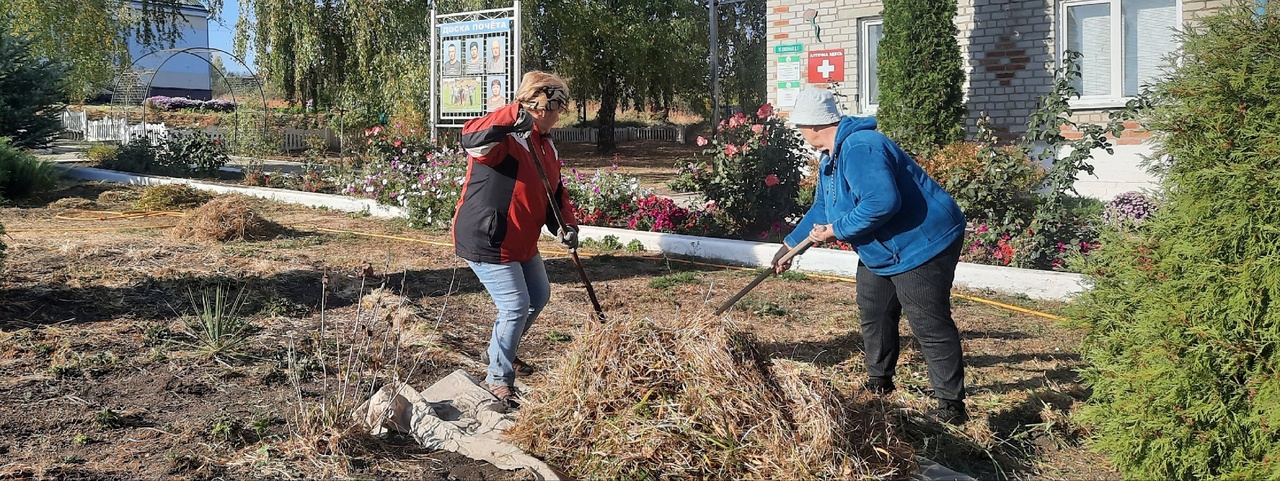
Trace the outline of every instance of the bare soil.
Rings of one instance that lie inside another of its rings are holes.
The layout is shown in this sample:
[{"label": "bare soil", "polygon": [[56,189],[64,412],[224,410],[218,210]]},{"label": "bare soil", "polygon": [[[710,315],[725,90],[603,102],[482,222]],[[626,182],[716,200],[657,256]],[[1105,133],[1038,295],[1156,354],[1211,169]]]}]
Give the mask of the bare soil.
[{"label": "bare soil", "polygon": [[[329,343],[354,326],[361,298],[379,285],[406,299],[407,317],[372,327],[390,332],[399,327],[400,341],[372,358],[390,367],[364,375],[347,394],[384,382],[393,371],[421,389],[457,368],[482,377],[479,353],[486,346],[494,309],[478,280],[452,252],[447,233],[406,230],[403,223],[263,202],[253,205],[260,214],[291,229],[274,240],[220,244],[173,239],[152,226],[172,224],[171,218],[76,221],[55,219],[67,210],[49,205],[62,197],[82,197],[102,210],[121,210],[125,205],[96,202],[102,192],[128,189],[112,185],[71,184],[40,198],[0,210],[9,249],[0,278],[0,466],[0,479],[33,477],[54,479],[215,478],[290,479],[332,477],[428,479],[526,479],[522,473],[508,472],[446,452],[429,452],[406,438],[339,437],[300,421],[339,396],[339,368],[319,353],[337,350]],[[930,407],[924,361],[908,331],[899,371],[900,390],[884,399],[896,412],[901,434],[913,442],[919,454],[981,479],[1115,479],[1120,475],[1080,444],[1084,433],[1067,419],[1087,395],[1079,380],[1079,334],[1057,321],[958,299],[954,312],[965,342],[971,422],[959,428],[942,428],[918,415]],[[838,385],[848,389],[864,377],[854,284],[842,280],[791,275],[766,281],[731,310],[731,319],[754,332],[768,355],[813,363]],[[693,264],[648,254],[584,249],[586,267],[609,317],[703,316],[751,279],[755,271]],[[546,369],[554,365],[563,344],[595,320],[571,262],[548,239],[542,246],[553,285],[552,301],[527,336],[520,357]],[[233,354],[210,357],[182,341],[193,292],[215,285],[247,286],[246,313],[253,325],[247,345]],[[639,149],[619,155],[619,167],[634,160],[639,170],[646,154]],[[1000,299],[1050,312],[1062,306]],[[419,242],[370,237],[366,233],[411,238]],[[536,390],[543,373],[527,381]]]}]

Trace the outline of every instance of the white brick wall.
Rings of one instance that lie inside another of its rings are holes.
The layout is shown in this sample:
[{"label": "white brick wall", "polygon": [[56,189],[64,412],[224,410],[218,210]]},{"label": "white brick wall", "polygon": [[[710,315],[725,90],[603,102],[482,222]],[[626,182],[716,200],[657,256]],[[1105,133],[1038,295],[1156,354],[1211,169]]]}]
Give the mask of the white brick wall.
[{"label": "white brick wall", "polygon": [[[1010,134],[1023,133],[1028,116],[1036,109],[1038,98],[1049,91],[1052,81],[1052,70],[1056,64],[1055,19],[1061,0],[959,0],[956,21],[967,80],[965,88],[969,113],[967,122],[971,130],[979,114],[985,112],[991,117],[993,126]],[[858,35],[859,19],[880,16],[882,0],[830,0],[815,2],[796,0],[769,0],[768,27],[768,98],[774,105],[778,103],[776,56],[773,52],[776,45],[802,43],[805,51],[840,48],[845,50],[846,80],[838,90],[846,96],[847,113],[864,114],[859,107]],[[1228,4],[1231,0],[1182,0],[1183,21],[1191,22]],[[815,9],[822,42],[818,42],[812,25],[802,18],[806,9]],[[1102,119],[1097,111],[1077,114],[1078,119]],[[808,84],[804,84],[825,88],[826,84]]]}]

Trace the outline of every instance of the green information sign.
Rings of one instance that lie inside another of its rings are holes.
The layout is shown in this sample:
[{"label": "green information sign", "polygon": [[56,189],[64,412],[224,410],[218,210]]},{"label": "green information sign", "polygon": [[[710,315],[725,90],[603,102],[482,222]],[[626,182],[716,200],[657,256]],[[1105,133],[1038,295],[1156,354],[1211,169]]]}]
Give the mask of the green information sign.
[{"label": "green information sign", "polygon": [[801,82],[778,82],[778,89],[785,89],[792,88],[797,89],[801,87]]},{"label": "green information sign", "polygon": [[792,53],[799,53],[803,51],[802,44],[786,44],[775,46],[775,54]]}]

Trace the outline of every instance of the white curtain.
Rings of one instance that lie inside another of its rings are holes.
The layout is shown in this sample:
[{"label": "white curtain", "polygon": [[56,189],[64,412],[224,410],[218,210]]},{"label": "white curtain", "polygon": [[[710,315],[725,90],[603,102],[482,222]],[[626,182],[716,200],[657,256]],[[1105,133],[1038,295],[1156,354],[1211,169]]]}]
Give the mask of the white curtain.
[{"label": "white curtain", "polygon": [[1111,96],[1112,69],[1111,26],[1110,4],[1101,3],[1067,7],[1067,48],[1083,54],[1079,61],[1082,77],[1076,80],[1076,87],[1083,96]]},{"label": "white curtain", "polygon": [[866,71],[868,72],[867,87],[867,103],[870,105],[877,105],[879,92],[878,71],[878,52],[879,44],[883,36],[883,23],[867,24],[866,32],[867,32],[865,61],[868,62]]},{"label": "white curtain", "polygon": [[1124,0],[1122,5],[1124,26],[1125,61],[1124,70],[1124,96],[1137,96],[1142,84],[1149,83],[1160,75],[1162,68],[1166,65],[1165,58],[1176,50],[1177,46],[1174,29],[1178,26],[1176,0]]}]

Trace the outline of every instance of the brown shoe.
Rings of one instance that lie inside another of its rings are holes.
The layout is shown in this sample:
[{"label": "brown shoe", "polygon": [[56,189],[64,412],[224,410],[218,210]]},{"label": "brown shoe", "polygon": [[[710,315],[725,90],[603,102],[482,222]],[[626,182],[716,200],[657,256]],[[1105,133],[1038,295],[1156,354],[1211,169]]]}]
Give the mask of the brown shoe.
[{"label": "brown shoe", "polygon": [[520,405],[518,401],[518,393],[513,386],[497,385],[490,385],[489,390],[493,396],[497,398],[497,402],[490,405],[489,409],[496,412],[505,414],[513,411],[519,409]]},{"label": "brown shoe", "polygon": [[[527,377],[537,371],[536,367],[523,361],[517,357],[513,360],[512,365],[515,375],[519,377]],[[482,364],[487,366],[490,362],[490,358],[487,351],[482,351],[480,358]]]}]

